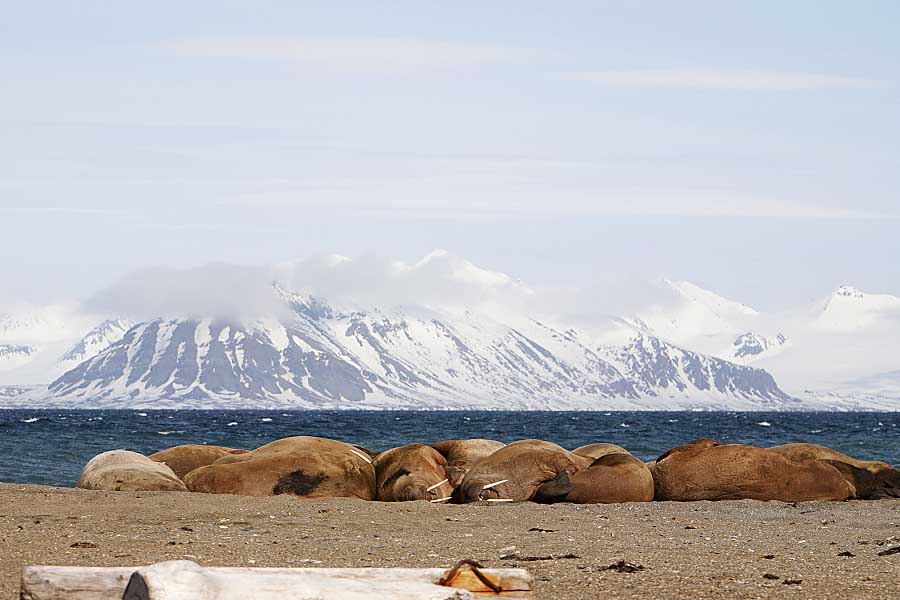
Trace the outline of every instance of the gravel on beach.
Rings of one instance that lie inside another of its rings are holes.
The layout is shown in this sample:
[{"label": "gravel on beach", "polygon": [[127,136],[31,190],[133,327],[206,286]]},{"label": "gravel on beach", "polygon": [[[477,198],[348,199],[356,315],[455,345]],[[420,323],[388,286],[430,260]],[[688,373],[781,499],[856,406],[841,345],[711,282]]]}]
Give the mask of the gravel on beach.
[{"label": "gravel on beach", "polygon": [[744,501],[602,505],[473,504],[458,506],[422,502],[386,503],[341,499],[302,500],[287,496],[261,498],[185,493],[135,492],[102,492],[19,484],[0,485],[0,598],[18,598],[20,573],[25,565],[131,566],[184,558],[207,566],[306,567],[449,567],[460,558],[474,558],[489,567],[522,567],[536,577],[536,597],[561,600],[595,598],[900,598],[900,500],[797,503]]}]

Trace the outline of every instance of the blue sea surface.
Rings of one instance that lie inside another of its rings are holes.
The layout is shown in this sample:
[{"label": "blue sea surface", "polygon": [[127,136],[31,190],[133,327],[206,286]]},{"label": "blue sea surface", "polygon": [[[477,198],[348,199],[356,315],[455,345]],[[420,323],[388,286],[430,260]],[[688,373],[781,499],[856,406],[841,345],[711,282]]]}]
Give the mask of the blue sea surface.
[{"label": "blue sea surface", "polygon": [[277,439],[301,434],[340,439],[379,451],[416,441],[428,443],[451,438],[489,438],[506,442],[532,438],[549,440],[570,449],[593,442],[609,442],[623,446],[641,459],[651,460],[670,448],[704,436],[724,442],[767,446],[793,442],[810,442],[826,445],[860,459],[878,459],[900,466],[900,413],[770,412],[628,412],[448,411],[174,411],[17,409],[0,411],[0,482],[10,482],[74,486],[85,462],[102,451],[124,448],[146,454],[179,444],[204,443],[251,449]]}]

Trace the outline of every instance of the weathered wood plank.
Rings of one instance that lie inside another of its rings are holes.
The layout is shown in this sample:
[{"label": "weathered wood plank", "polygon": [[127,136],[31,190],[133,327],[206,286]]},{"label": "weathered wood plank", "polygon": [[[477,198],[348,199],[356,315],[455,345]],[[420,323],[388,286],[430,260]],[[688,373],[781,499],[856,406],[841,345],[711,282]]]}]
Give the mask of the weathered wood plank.
[{"label": "weathered wood plank", "polygon": [[112,598],[120,599],[131,576],[136,568],[103,567],[97,568],[46,566],[33,566],[24,568],[21,584],[20,600],[108,600]]},{"label": "weathered wood plank", "polygon": [[[495,597],[518,599],[532,598],[533,577],[524,569],[482,569],[483,573],[504,590],[502,594],[494,594],[469,571],[463,570],[452,582],[453,588],[436,584],[446,571],[442,569],[405,569],[362,568],[356,569],[309,568],[286,569],[270,568],[205,568],[188,561],[172,561],[144,567],[129,568],[29,566],[23,571],[21,600],[119,600],[125,597],[126,586],[132,581],[128,598],[136,600],[173,600],[205,598],[209,600],[235,600],[289,598],[339,598],[367,600],[448,599]],[[207,590],[203,595],[198,594],[198,589]]]}]

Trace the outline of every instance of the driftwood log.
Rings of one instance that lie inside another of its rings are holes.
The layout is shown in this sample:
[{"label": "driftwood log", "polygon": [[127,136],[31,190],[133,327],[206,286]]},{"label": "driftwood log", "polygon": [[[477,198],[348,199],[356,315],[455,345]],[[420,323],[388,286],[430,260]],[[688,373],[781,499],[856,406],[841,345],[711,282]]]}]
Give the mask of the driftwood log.
[{"label": "driftwood log", "polygon": [[492,598],[517,599],[533,599],[533,577],[524,569],[481,569],[481,575],[501,590],[498,594],[478,578],[473,570],[460,569],[444,584],[439,583],[449,572],[443,569],[381,568],[206,568],[189,561],[168,561],[145,567],[70,567],[38,566],[26,567],[23,573],[20,599],[25,600],[266,600],[284,599],[303,600],[458,600]]}]

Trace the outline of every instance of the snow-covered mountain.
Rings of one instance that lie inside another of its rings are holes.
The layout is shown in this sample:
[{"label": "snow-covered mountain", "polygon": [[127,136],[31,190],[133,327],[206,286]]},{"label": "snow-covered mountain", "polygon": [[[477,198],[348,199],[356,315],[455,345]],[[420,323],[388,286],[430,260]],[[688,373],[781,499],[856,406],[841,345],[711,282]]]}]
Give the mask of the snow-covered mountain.
[{"label": "snow-covered mountain", "polygon": [[53,305],[41,307],[19,306],[7,311],[0,311],[0,340],[11,341],[19,341],[23,340],[38,341],[57,340],[67,332],[69,310],[62,306]]},{"label": "snow-covered mountain", "polygon": [[657,338],[635,332],[625,346],[598,346],[572,328],[564,332],[539,321],[516,317],[513,324],[467,310],[455,312],[431,309],[359,312],[339,312],[321,300],[285,294],[292,314],[286,320],[262,320],[247,326],[223,320],[155,320],[132,327],[120,341],[60,377],[48,387],[52,398],[101,405],[166,406],[222,406],[359,408],[363,407],[595,409],[680,408],[793,408],[797,401],[781,391],[768,373],[676,347]]},{"label": "snow-covered mountain", "polygon": [[68,363],[70,367],[75,365],[98,354],[123,337],[133,324],[129,321],[124,319],[115,319],[111,320],[105,320],[90,330],[67,351],[59,359],[64,363]]},{"label": "snow-covered mountain", "polygon": [[37,351],[33,346],[21,344],[11,344],[5,343],[0,345],[0,362],[7,364],[14,364],[27,361]]},{"label": "snow-covered mountain", "polygon": [[664,279],[659,282],[662,294],[668,301],[650,304],[626,320],[638,328],[650,334],[686,347],[743,364],[748,364],[780,350],[790,342],[782,332],[773,330],[760,312],[742,303],[728,299],[689,282]]},{"label": "snow-covered mountain", "polygon": [[737,359],[750,360],[782,348],[788,345],[789,341],[784,335],[780,333],[775,336],[774,340],[754,332],[748,332],[738,336],[733,342],[731,355]]},{"label": "snow-covered mountain", "polygon": [[868,294],[850,286],[841,286],[819,305],[818,314],[815,320],[815,326],[822,330],[838,332],[850,332],[868,329],[887,319],[900,319],[900,298],[891,295],[881,294]]},{"label": "snow-covered mountain", "polygon": [[[7,312],[0,320],[0,398],[6,404],[63,404],[76,406],[368,408],[372,407],[590,409],[691,409],[900,408],[900,299],[892,296],[869,294],[844,286],[821,300],[787,313],[767,314],[684,281],[658,280],[621,315],[599,309],[595,295],[531,289],[521,282],[443,252],[434,252],[414,264],[332,256],[280,265],[262,276],[236,271],[235,284],[215,287],[212,303],[190,287],[195,279],[209,286],[230,274],[222,266],[210,273],[167,274],[158,282],[138,277],[139,288],[115,289],[116,298],[144,298],[143,312],[167,316],[132,321],[96,314],[97,309],[51,307]],[[187,301],[190,308],[182,314],[177,308]],[[129,313],[113,306],[108,313]]]},{"label": "snow-covered mountain", "polygon": [[75,306],[52,305],[42,307],[22,306],[0,313],[0,384],[45,384],[82,361],[97,354],[122,337],[131,324],[123,319],[103,320],[98,324],[99,317],[81,312]]}]

